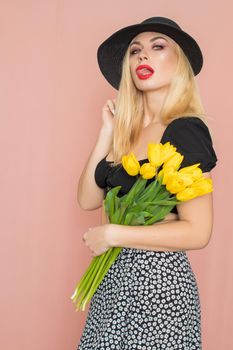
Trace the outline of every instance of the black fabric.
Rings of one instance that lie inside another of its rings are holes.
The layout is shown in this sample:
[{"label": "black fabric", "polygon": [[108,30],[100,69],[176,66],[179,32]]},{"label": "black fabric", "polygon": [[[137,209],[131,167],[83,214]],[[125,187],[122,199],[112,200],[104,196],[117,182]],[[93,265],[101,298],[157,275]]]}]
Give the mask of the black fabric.
[{"label": "black fabric", "polygon": [[213,147],[211,136],[209,130],[207,126],[200,118],[196,117],[183,117],[175,120],[171,123],[171,127],[167,128],[163,138],[162,137],[163,144],[168,141],[176,147],[176,151],[181,153],[184,157],[180,169],[187,166],[197,163],[201,163],[199,166],[203,172],[208,172],[216,166],[217,158],[215,151]]},{"label": "black fabric", "polygon": [[[217,157],[212,144],[212,140],[207,126],[199,117],[182,117],[172,121],[165,130],[160,142],[163,144],[169,141],[172,145],[176,147],[176,151],[184,155],[184,158],[179,169],[196,163],[200,163],[200,167],[203,172],[208,172],[215,167],[217,161]],[[94,175],[96,183],[99,187],[104,189],[104,199],[109,189],[113,187],[120,185],[122,186],[118,194],[119,197],[127,193],[133,185],[137,178],[133,176],[128,175],[121,164],[114,167],[111,166],[112,161],[106,161],[106,156],[97,164]],[[146,162],[148,162],[148,158],[140,160],[139,161],[141,165]],[[174,207],[171,212],[178,213],[176,207]],[[153,181],[153,178],[147,181],[147,185]]]}]

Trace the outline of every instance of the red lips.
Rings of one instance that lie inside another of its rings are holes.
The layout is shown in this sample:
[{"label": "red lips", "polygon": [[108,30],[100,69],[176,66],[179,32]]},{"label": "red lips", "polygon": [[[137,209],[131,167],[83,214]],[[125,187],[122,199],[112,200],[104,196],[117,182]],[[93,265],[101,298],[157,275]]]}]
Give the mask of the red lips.
[{"label": "red lips", "polygon": [[143,65],[139,65],[136,69],[136,71],[137,73],[139,69],[140,70],[144,68],[148,69],[149,70],[153,73],[155,71],[152,69],[153,68],[148,65],[144,64]]},{"label": "red lips", "polygon": [[[146,79],[150,77],[154,72],[154,70],[148,65],[140,65],[136,68],[136,72],[139,78],[142,79]],[[150,71],[150,72],[145,73],[143,70],[144,68]]]}]

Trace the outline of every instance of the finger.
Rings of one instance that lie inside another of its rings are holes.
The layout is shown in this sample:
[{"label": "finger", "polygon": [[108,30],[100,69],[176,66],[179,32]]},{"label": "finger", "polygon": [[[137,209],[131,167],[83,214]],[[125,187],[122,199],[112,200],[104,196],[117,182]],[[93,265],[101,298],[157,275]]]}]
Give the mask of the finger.
[{"label": "finger", "polygon": [[108,106],[110,111],[113,113],[111,114],[115,114],[115,108],[112,106]]},{"label": "finger", "polygon": [[112,106],[115,110],[115,101],[117,100],[113,99],[112,98],[111,103]]},{"label": "finger", "polygon": [[111,101],[113,100],[108,100],[108,104],[107,102],[109,108],[114,115],[115,110],[115,106],[113,102]]}]

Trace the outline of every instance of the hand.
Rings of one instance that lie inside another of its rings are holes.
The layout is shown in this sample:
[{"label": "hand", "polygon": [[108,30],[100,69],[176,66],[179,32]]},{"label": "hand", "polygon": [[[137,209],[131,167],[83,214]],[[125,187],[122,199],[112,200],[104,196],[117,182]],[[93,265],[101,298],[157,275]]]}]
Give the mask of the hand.
[{"label": "hand", "polygon": [[102,114],[103,126],[102,126],[108,133],[112,134],[113,130],[114,121],[115,107],[116,99],[108,99],[102,109]]},{"label": "hand", "polygon": [[97,226],[92,228],[89,228],[88,231],[83,234],[83,240],[86,245],[91,249],[92,253],[93,256],[97,256],[102,254],[106,252],[111,247],[108,234],[109,230],[108,231],[109,226],[108,224],[104,224],[104,225]]}]

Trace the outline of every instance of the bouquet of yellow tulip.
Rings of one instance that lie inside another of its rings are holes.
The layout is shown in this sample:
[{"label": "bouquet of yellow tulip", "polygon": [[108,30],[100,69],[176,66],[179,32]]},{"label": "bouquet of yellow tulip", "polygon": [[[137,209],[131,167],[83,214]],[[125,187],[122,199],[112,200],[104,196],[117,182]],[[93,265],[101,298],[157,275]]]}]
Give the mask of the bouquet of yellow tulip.
[{"label": "bouquet of yellow tulip", "polygon": [[[129,192],[120,198],[117,195],[121,187],[120,185],[113,188],[108,192],[104,201],[104,206],[110,223],[126,225],[150,225],[156,222],[163,220],[173,207],[181,202],[186,201],[213,191],[212,180],[204,177],[198,163],[179,169],[184,157],[176,149],[169,141],[164,144],[148,143],[148,158],[149,162],[141,165],[132,152],[122,157],[122,164],[127,173],[132,176],[137,176],[137,180],[131,188]],[[121,247],[113,247],[101,255],[94,257],[91,263],[76,287],[75,291],[71,298],[74,303],[77,302],[77,306],[76,311],[80,310],[84,311],[86,305],[90,300],[104,277],[122,249]],[[155,179],[146,187],[147,179]],[[158,172],[161,165],[162,169]]]}]

